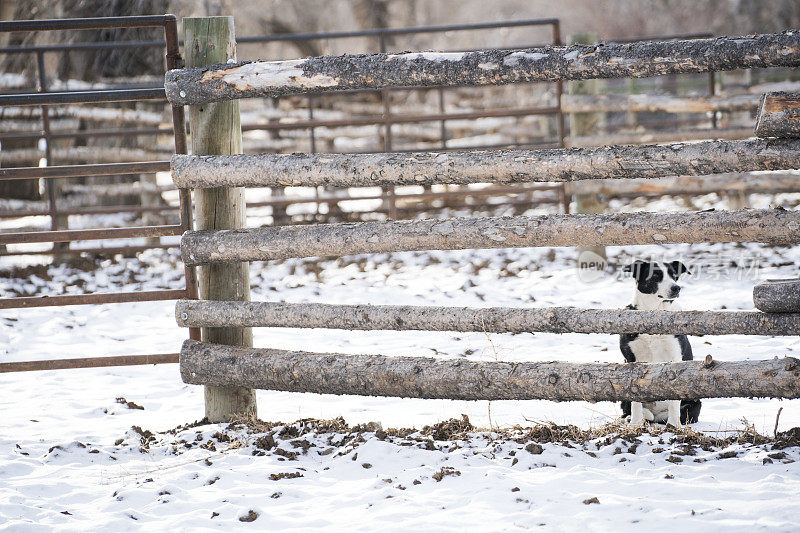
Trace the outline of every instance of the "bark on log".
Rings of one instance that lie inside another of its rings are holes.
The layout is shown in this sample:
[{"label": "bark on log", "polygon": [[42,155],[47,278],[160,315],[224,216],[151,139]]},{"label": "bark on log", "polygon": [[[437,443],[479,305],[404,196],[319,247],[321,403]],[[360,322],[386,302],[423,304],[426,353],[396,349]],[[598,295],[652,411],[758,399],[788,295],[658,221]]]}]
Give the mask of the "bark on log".
[{"label": "bark on log", "polygon": [[659,213],[629,213],[594,215],[558,215],[443,219],[428,220],[349,223],[303,226],[268,227],[231,230],[185,232],[181,244],[183,261],[190,266],[210,263],[284,259],[292,257],[339,256],[358,254],[426,250],[483,249],[521,247],[599,245],[626,245],[719,242],[759,242],[775,244],[791,244],[800,242],[800,211],[760,210]]},{"label": "bark on log", "polygon": [[682,97],[666,95],[637,94],[625,95],[607,94],[597,95],[565,94],[561,97],[562,112],[573,113],[608,112],[657,112],[680,113],[704,113],[718,111],[754,111],[759,107],[760,95],[743,95],[700,97]]},{"label": "bark on log", "polygon": [[713,175],[701,177],[685,176],[674,178],[618,180],[591,180],[566,184],[568,192],[570,187],[580,185],[582,191],[605,195],[609,197],[632,195],[680,195],[684,194],[697,195],[719,192],[760,193],[772,194],[794,192],[800,192],[800,174],[788,172],[784,173],[757,174],[741,173]]},{"label": "bark on log", "polygon": [[681,175],[693,176],[735,172],[800,169],[800,140],[755,140],[743,141],[711,141],[686,144],[533,150],[512,150],[360,154],[312,154],[203,156],[175,155],[172,159],[172,174],[175,185],[180,188],[306,186],[328,186],[340,188],[370,186],[495,183],[562,182],[592,179],[656,178]]},{"label": "bark on log", "polygon": [[327,56],[298,60],[228,64],[168,71],[165,76],[165,88],[168,99],[174,105],[198,104],[229,99],[278,96],[323,90],[327,91],[404,86],[494,85],[508,83],[622,77],[645,77],[668,74],[715,71],[776,66],[793,67],[800,65],[800,32],[787,31],[782,33],[729,38],[634,42],[535,48],[520,50],[489,50],[461,53],[418,53]]},{"label": "bark on log", "polygon": [[800,138],[800,93],[776,92],[764,95],[760,103],[755,130],[755,134],[759,137]]},{"label": "bark on log", "polygon": [[800,312],[800,279],[785,279],[783,280],[767,280],[758,284],[754,287],[753,296],[755,307],[765,312],[772,313],[795,313]]},{"label": "bark on log", "polygon": [[753,136],[753,130],[749,128],[728,128],[724,129],[701,129],[689,130],[626,132],[584,136],[570,136],[565,138],[565,147],[580,147],[646,144],[655,144],[715,139],[734,140],[747,139]]},{"label": "bark on log", "polygon": [[597,363],[472,361],[460,359],[445,360],[422,357],[389,357],[378,355],[352,355],[249,348],[210,344],[187,340],[181,348],[180,369],[184,383],[222,386],[239,386],[281,391],[344,395],[384,396],[414,398],[442,398],[458,400],[517,400],[540,399],[555,401],[619,401],[626,400],[646,402],[669,399],[688,399],[730,397],[763,397],[800,398],[800,360],[792,358],[746,361],[716,362],[707,367],[702,360],[670,363]]},{"label": "bark on log", "polygon": [[759,312],[705,311],[648,311],[624,309],[584,309],[568,307],[536,308],[470,308],[466,307],[342,305],[307,303],[239,302],[179,300],[176,304],[176,321],[181,327],[277,327],[361,330],[434,331],[509,333],[543,332],[556,333],[593,333],[616,334],[624,333],[706,335],[800,335],[800,314],[770,314]]}]

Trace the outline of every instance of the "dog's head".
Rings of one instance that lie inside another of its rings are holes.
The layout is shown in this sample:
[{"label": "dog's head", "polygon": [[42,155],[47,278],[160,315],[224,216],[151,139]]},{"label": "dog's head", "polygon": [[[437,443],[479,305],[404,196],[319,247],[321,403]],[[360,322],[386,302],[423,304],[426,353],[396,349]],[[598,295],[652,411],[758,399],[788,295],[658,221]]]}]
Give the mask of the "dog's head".
[{"label": "dog's head", "polygon": [[679,296],[681,288],[676,282],[681,274],[689,272],[687,267],[679,261],[665,262],[666,263],[637,260],[635,262],[624,267],[624,272],[630,272],[636,281],[637,291],[645,295],[651,295],[659,300],[669,302],[675,299]]}]

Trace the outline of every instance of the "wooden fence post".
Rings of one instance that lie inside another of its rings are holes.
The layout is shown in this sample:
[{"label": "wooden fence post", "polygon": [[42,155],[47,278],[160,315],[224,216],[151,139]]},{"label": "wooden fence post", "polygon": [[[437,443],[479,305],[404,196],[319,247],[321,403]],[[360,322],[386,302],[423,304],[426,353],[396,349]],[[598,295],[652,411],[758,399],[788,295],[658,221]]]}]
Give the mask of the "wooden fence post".
[{"label": "wooden fence post", "polygon": [[[192,153],[196,155],[226,155],[242,153],[241,125],[238,100],[189,106]],[[193,67],[225,63],[229,60],[236,60],[236,48],[233,17],[183,18],[186,66]],[[195,189],[196,229],[237,229],[245,226],[245,200],[243,188]],[[209,265],[199,268],[199,288],[201,299],[248,301],[250,297],[249,274],[249,262]],[[255,390],[243,387],[219,387],[206,385],[205,390],[205,413],[210,422],[224,422],[236,416],[257,417]],[[202,337],[204,341],[227,345],[252,347],[252,330],[248,328],[202,328]]]},{"label": "wooden fence post", "polygon": [[[599,129],[604,126],[605,114],[597,112],[593,113],[570,113],[570,137],[575,137],[596,135]],[[581,194],[581,183],[575,183],[568,186],[574,194],[575,202],[575,212],[585,214],[599,214],[605,212],[606,204],[598,194]],[[578,254],[579,268],[595,268],[599,266],[594,264],[595,254],[604,260],[607,259],[606,251],[604,246],[582,246],[577,248]],[[568,87],[569,94],[597,94],[601,92],[605,82],[598,79],[571,81]],[[597,42],[597,34],[577,34],[570,36],[570,44],[592,44]]]}]

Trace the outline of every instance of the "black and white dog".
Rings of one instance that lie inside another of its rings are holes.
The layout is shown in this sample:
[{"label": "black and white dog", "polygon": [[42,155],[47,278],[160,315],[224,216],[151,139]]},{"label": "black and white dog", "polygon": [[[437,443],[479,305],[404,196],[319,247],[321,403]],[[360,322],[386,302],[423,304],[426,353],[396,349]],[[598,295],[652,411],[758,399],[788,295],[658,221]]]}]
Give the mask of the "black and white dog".
[{"label": "black and white dog", "polygon": [[[624,272],[631,272],[636,284],[633,304],[628,309],[653,310],[674,310],[679,309],[673,301],[680,295],[680,287],[677,283],[679,276],[689,270],[679,261],[664,263],[637,260],[624,268]],[[624,357],[627,362],[644,362],[649,363],[693,360],[692,350],[686,335],[669,335],[637,334],[633,333],[620,335],[620,348]],[[630,416],[630,423],[635,426],[642,425],[645,420],[671,425],[677,428],[684,424],[697,422],[701,407],[700,400],[669,400],[645,403],[624,401],[622,405],[623,416]]]}]

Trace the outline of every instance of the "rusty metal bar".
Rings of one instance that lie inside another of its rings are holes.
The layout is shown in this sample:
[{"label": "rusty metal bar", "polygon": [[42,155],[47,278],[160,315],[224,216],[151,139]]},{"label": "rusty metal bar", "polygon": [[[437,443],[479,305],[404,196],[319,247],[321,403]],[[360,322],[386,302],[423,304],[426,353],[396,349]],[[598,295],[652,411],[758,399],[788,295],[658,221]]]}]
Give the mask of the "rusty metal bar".
[{"label": "rusty metal bar", "polygon": [[[72,138],[76,139],[81,138],[110,137],[156,135],[172,133],[173,128],[154,128],[150,129],[130,128],[109,129],[83,130],[50,131],[49,136],[52,139]],[[43,137],[43,132],[25,132],[21,133],[15,132],[0,132],[0,141],[21,139],[19,140],[38,139]]]},{"label": "rusty metal bar", "polygon": [[386,36],[455,31],[503,28],[558,24],[558,18],[544,18],[505,22],[428,26],[424,26],[404,28],[380,28],[365,30],[334,32],[310,33],[279,34],[266,36],[246,37],[237,38],[237,44],[318,39],[328,39],[373,36]]},{"label": "rusty metal bar", "polygon": [[[384,152],[392,152],[392,134],[391,93],[388,87],[380,89],[380,96],[383,109],[382,121],[384,125]],[[395,189],[393,185],[384,188],[386,195],[385,203],[388,210],[389,218],[393,219],[397,219],[397,208],[395,198]],[[382,32],[378,33],[379,43],[379,49],[381,53],[385,53],[387,49],[386,44],[386,34]]]},{"label": "rusty metal bar", "polygon": [[70,230],[6,233],[0,233],[0,244],[20,244],[50,242],[67,242],[87,240],[97,240],[121,238],[143,238],[181,235],[184,231],[183,225],[163,225],[159,226],[152,226],[109,228],[78,230]]},{"label": "rusty metal bar", "polygon": [[168,172],[170,168],[170,161],[151,161],[149,162],[109,163],[85,165],[66,165],[47,167],[34,167],[0,168],[0,181],[24,179],[55,178],[65,178],[108,175],[141,174],[161,172]]},{"label": "rusty metal bar", "polygon": [[[150,245],[114,246],[104,247],[70,248],[64,250],[62,254],[77,255],[83,254],[106,255],[112,255],[119,254],[126,255],[135,254],[152,249],[175,249],[180,247],[179,243],[168,244],[160,243]],[[7,250],[0,250],[0,256],[37,255],[52,255],[52,250],[17,250],[10,252]]]},{"label": "rusty metal bar", "polygon": [[73,358],[50,360],[26,361],[0,363],[0,373],[4,373],[28,371],[55,370],[120,366],[126,366],[174,363],[179,363],[179,354],[175,353],[162,354],[132,355],[100,357]]},{"label": "rusty metal bar", "polygon": [[[182,62],[179,47],[177,19],[173,14],[165,17],[164,29],[166,44],[166,61],[167,69],[181,68]],[[188,154],[188,149],[185,112],[183,106],[172,106],[172,114],[175,150],[175,154]],[[193,230],[191,190],[186,189],[179,189],[180,213],[180,225],[182,232]],[[184,265],[185,291],[188,299],[197,299],[199,294],[197,273],[195,267]],[[201,340],[201,328],[190,328],[190,340]]]},{"label": "rusty metal bar", "polygon": [[[398,200],[415,200],[470,196],[490,196],[510,194],[514,195],[537,191],[545,191],[558,190],[560,186],[547,186],[525,187],[489,187],[482,189],[464,189],[452,191],[413,193],[399,193],[394,197]],[[247,203],[247,208],[277,206],[284,206],[309,203],[326,203],[348,201],[371,200],[382,200],[387,197],[382,194],[375,194],[351,197],[332,195],[316,195],[312,197],[285,197]],[[116,206],[82,207],[56,211],[60,215],[81,215],[104,214],[130,212],[134,213],[179,211],[182,207],[173,205],[153,206],[122,205]],[[50,210],[0,210],[0,219],[17,218],[32,216],[45,216],[49,214]]]},{"label": "rusty metal bar", "polygon": [[[716,72],[712,71],[708,73],[709,92],[709,96],[712,97],[715,95],[716,89]],[[717,112],[712,110],[711,115],[711,129],[717,129]]]},{"label": "rusty metal bar", "polygon": [[[506,117],[517,117],[537,115],[554,115],[558,114],[559,106],[554,107],[534,108],[515,108],[486,110],[470,112],[447,113],[412,114],[380,116],[346,119],[318,120],[310,120],[281,123],[281,122],[266,124],[246,124],[242,126],[242,131],[264,130],[262,131],[305,129],[317,127],[336,127],[374,125],[379,125],[430,122],[449,120]],[[391,138],[388,146],[391,148]]]},{"label": "rusty metal bar", "polygon": [[155,213],[173,211],[178,211],[181,207],[172,205],[147,206],[135,205],[113,205],[109,206],[87,207],[81,207],[53,210],[0,210],[0,219],[19,218],[29,216],[47,216],[53,213],[57,215],[87,215],[121,213]]},{"label": "rusty metal bar", "polygon": [[100,103],[149,100],[167,100],[163,88],[147,89],[106,90],[67,92],[55,92],[43,94],[32,93],[26,94],[0,95],[0,106],[16,106],[49,105],[80,103]]},{"label": "rusty metal bar", "polygon": [[122,303],[171,300],[188,298],[187,292],[184,288],[175,290],[164,290],[129,292],[113,293],[97,293],[70,295],[64,295],[8,298],[0,299],[0,309],[8,309],[76,305],[97,305],[111,303]]},{"label": "rusty metal bar", "polygon": [[85,18],[54,19],[34,20],[4,21],[0,22],[0,32],[18,32],[65,30],[81,30],[115,28],[158,27],[164,27],[168,17],[175,15],[148,15],[144,16],[132,16]]}]

